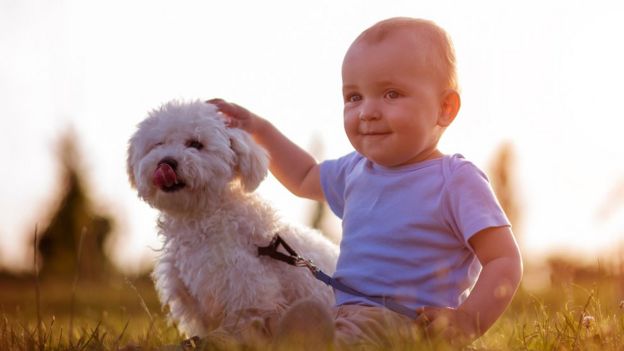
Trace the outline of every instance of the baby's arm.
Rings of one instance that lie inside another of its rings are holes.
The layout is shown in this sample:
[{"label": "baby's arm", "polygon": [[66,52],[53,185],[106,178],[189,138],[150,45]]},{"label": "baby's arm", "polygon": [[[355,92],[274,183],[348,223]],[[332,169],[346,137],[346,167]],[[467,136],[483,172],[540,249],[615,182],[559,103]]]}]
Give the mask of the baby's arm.
[{"label": "baby's arm", "polygon": [[483,267],[480,275],[470,295],[457,309],[426,307],[421,310],[422,314],[417,322],[428,325],[427,331],[433,334],[440,334],[452,341],[466,342],[470,341],[486,332],[505,310],[511,301],[519,285],[522,274],[522,262],[518,247],[509,227],[493,227],[481,231],[470,238],[469,242]]},{"label": "baby's arm", "polygon": [[220,99],[214,99],[207,101],[217,106],[220,111],[228,117],[228,123],[230,127],[240,128],[251,134],[255,141],[266,149],[270,156],[270,171],[289,191],[298,196],[320,201],[324,200],[320,182],[320,176],[319,165],[311,155],[291,141],[268,121],[240,106]]}]

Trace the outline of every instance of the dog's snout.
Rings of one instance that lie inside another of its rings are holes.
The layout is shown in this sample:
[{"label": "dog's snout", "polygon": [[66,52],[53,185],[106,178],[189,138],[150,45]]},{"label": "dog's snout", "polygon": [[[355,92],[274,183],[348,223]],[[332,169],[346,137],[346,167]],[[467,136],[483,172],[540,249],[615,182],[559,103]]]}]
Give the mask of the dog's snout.
[{"label": "dog's snout", "polygon": [[159,163],[159,164],[163,164],[163,163],[168,165],[175,171],[178,165],[178,162],[174,159],[170,157],[164,157]]}]

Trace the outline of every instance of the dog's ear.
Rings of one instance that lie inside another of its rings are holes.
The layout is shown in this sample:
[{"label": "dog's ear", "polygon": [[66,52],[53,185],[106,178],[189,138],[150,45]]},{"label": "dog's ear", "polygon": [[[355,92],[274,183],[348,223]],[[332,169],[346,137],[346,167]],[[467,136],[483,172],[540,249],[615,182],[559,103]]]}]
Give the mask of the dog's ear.
[{"label": "dog's ear", "polygon": [[241,184],[244,190],[248,192],[252,192],[258,187],[262,180],[266,177],[267,173],[269,159],[265,150],[251,140],[250,136],[245,132],[239,129],[233,128],[228,128],[227,131],[230,139],[231,149],[235,152],[237,159],[236,167]]},{"label": "dog's ear", "polygon": [[128,176],[130,184],[131,184],[132,188],[136,188],[136,180],[134,174],[135,159],[134,155],[135,149],[132,142],[132,139],[131,139],[128,146],[128,150],[126,164],[126,169]]}]

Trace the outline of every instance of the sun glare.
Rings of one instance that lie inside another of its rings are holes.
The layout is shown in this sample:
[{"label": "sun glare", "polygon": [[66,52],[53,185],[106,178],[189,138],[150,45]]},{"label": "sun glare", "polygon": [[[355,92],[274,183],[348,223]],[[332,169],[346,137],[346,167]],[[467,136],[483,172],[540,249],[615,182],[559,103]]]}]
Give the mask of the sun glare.
[{"label": "sun glare", "polygon": [[[102,206],[116,209],[117,216],[115,259],[132,272],[148,262],[158,241],[155,234],[155,214],[140,201],[128,184],[125,169],[127,140],[148,111],[171,99],[205,99],[218,96],[237,102],[270,119],[303,148],[318,140],[324,148],[323,159],[344,156],[351,148],[343,132],[340,67],[345,50],[358,32],[380,19],[398,15],[431,18],[447,29],[456,45],[463,108],[441,143],[443,152],[462,154],[486,170],[499,147],[510,142],[516,155],[515,194],[520,210],[517,234],[528,255],[544,254],[560,249],[589,257],[624,243],[624,196],[617,186],[624,181],[624,149],[619,146],[623,124],[614,105],[620,100],[621,82],[624,78],[624,46],[615,44],[624,30],[623,6],[614,1],[587,4],[579,2],[525,2],[513,4],[491,1],[475,3],[398,1],[392,5],[370,2],[363,6],[352,0],[341,2],[322,1],[313,5],[285,4],[279,7],[261,2],[186,2],[174,5],[148,1],[91,3],[77,1],[53,2],[12,2],[0,4],[0,94],[5,97],[0,116],[6,129],[0,156],[6,162],[0,187],[0,251],[3,263],[28,267],[27,236],[37,222],[48,214],[36,210],[48,203],[58,178],[52,148],[60,132],[71,125],[77,131],[93,197]],[[306,224],[312,204],[290,195],[271,177],[259,189],[287,219]],[[330,227],[339,232],[338,220],[332,219]]]}]

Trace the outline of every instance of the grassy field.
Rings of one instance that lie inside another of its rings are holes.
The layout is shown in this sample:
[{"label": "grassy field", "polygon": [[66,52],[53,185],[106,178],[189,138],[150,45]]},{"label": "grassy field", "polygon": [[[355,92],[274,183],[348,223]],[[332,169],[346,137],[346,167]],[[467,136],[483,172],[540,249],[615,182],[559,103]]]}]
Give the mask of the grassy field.
[{"label": "grassy field", "polygon": [[[41,281],[37,290],[34,278],[0,280],[0,350],[115,350],[132,345],[144,350],[175,349],[183,339],[172,326],[167,325],[151,283],[148,279],[129,280],[122,278],[112,278],[108,281],[96,283],[80,282],[74,286],[72,281]],[[490,331],[466,349],[473,350],[624,350],[624,280],[615,276],[603,274],[583,278],[581,282],[570,279],[547,284],[543,289],[531,291],[523,288],[517,295],[512,305]],[[400,345],[397,349],[445,349],[442,345],[433,346],[425,342],[411,347]],[[257,345],[254,349],[266,349],[266,345]],[[241,346],[236,349],[251,349]],[[215,349],[209,346],[205,349]]]}]

